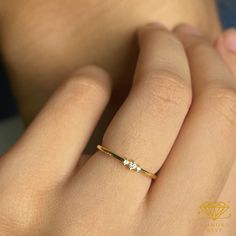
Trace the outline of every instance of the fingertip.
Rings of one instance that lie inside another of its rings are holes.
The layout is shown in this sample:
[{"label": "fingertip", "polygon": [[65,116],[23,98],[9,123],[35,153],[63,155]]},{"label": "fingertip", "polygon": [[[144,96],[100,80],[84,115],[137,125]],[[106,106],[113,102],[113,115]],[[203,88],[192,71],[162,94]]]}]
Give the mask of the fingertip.
[{"label": "fingertip", "polygon": [[236,61],[236,30],[234,29],[228,29],[219,36],[216,41],[215,40],[214,46],[220,54],[226,63],[233,73],[235,76],[236,74],[236,69],[235,65]]},{"label": "fingertip", "polygon": [[236,54],[236,29],[232,28],[231,28],[222,33],[216,41],[215,43],[215,47],[221,51],[222,51],[223,48],[225,52]]},{"label": "fingertip", "polygon": [[202,31],[196,27],[188,24],[183,23],[176,26],[173,30],[173,31],[176,36],[181,42],[185,48],[186,49],[192,46],[193,45],[198,44],[211,45],[208,39]]},{"label": "fingertip", "polygon": [[173,31],[174,33],[181,36],[182,35],[190,35],[199,36],[203,36],[202,32],[197,28],[188,24],[183,23],[178,25],[173,29]]},{"label": "fingertip", "polygon": [[140,46],[144,36],[148,34],[147,33],[154,31],[161,30],[165,30],[165,31],[169,30],[161,23],[157,22],[150,22],[150,23],[143,25],[140,27],[139,26],[138,33],[138,38],[139,44]]},{"label": "fingertip", "polygon": [[[82,92],[80,91],[83,90],[87,93],[86,97],[90,96],[95,98],[95,99],[98,104],[102,104],[106,103],[107,104],[111,97],[113,82],[111,77],[109,73],[104,69],[96,65],[92,64],[91,65],[87,65],[80,68],[74,71],[65,82],[61,85],[61,90],[65,92],[62,93],[69,95],[67,96],[72,97],[79,99],[78,95]],[[74,96],[71,95],[74,94]]]},{"label": "fingertip", "polygon": [[112,90],[113,82],[111,77],[109,73],[104,69],[103,68],[93,64],[91,64],[83,67],[75,71],[72,77],[79,77],[80,79],[91,80],[91,82],[94,81],[97,85],[110,91]]}]

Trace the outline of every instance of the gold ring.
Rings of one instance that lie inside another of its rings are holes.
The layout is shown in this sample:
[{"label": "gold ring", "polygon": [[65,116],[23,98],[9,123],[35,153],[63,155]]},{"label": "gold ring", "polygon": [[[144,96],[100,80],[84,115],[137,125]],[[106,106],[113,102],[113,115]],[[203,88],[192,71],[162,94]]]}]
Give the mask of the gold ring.
[{"label": "gold ring", "polygon": [[102,152],[108,155],[117,159],[121,162],[122,162],[124,166],[128,167],[129,169],[138,172],[136,173],[141,173],[153,179],[156,179],[157,176],[140,167],[135,161],[129,160],[114,153],[110,150],[100,145],[97,145],[97,149],[98,149]]}]

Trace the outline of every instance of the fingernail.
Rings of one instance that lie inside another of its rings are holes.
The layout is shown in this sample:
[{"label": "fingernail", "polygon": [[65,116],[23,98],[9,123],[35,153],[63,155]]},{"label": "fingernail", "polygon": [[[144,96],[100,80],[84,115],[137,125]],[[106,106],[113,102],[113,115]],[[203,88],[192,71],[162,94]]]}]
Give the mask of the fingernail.
[{"label": "fingernail", "polygon": [[236,29],[230,29],[230,31],[229,29],[225,35],[224,39],[224,43],[225,47],[226,48],[230,51],[234,53],[236,53]]},{"label": "fingernail", "polygon": [[202,35],[201,31],[194,27],[190,25],[184,24],[180,25],[175,28],[175,31],[179,32],[179,33],[191,35],[202,36]]}]

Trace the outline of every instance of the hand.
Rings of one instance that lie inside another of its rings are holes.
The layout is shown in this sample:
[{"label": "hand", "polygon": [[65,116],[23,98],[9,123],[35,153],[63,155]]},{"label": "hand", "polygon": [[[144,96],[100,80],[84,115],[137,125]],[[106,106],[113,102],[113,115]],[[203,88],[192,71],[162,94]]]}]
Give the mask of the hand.
[{"label": "hand", "polygon": [[204,228],[204,219],[198,215],[201,202],[216,200],[226,180],[235,158],[236,151],[234,141],[236,137],[236,80],[217,52],[198,31],[188,26],[180,26],[175,29],[175,33],[168,32],[163,26],[149,25],[139,31],[140,54],[135,73],[133,86],[127,98],[111,122],[104,135],[102,144],[119,154],[135,160],[144,168],[154,173],[158,172],[158,178],[152,182],[150,178],[128,170],[115,159],[98,151],[81,163],[82,153],[109,99],[111,92],[111,80],[108,74],[99,68],[89,66],[78,71],[57,91],[18,142],[0,159],[0,235],[71,235],[131,236],[136,235],[149,236],[153,235],[164,236],[202,235]]},{"label": "hand", "polygon": [[[205,236],[211,236],[215,235],[226,236],[236,235],[236,230],[235,226],[236,218],[236,189],[234,188],[236,176],[236,163],[234,163],[228,179],[217,201],[223,201],[229,203],[229,209],[220,217],[224,217],[231,216],[226,219],[221,219],[214,222],[210,219],[209,224],[204,235]],[[215,47],[221,55],[236,77],[236,30],[229,29],[222,33],[215,42]]]}]

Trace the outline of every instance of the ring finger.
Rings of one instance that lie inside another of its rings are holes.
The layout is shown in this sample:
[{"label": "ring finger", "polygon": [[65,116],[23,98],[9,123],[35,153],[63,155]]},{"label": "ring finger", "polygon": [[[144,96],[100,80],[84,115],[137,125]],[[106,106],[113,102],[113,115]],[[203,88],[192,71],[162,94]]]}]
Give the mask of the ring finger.
[{"label": "ring finger", "polygon": [[[163,27],[155,24],[149,24],[139,32],[140,53],[132,87],[129,96],[115,116],[105,133],[103,140],[103,146],[107,147],[117,154],[135,160],[140,166],[149,171],[155,173],[158,171],[168,154],[175,140],[190,106],[191,100],[191,85],[190,74],[186,55],[183,47],[179,40]],[[136,203],[142,201],[150,185],[150,179],[140,174],[129,171],[116,160],[98,151],[90,159],[78,174],[76,182],[77,188],[80,192],[84,190],[88,193],[87,189],[91,189],[96,192],[96,197],[100,196],[103,200],[105,195],[109,205],[109,200],[121,202],[126,208],[128,203],[127,198],[133,200],[132,207],[137,207]],[[121,204],[116,204],[119,208]]]}]

